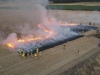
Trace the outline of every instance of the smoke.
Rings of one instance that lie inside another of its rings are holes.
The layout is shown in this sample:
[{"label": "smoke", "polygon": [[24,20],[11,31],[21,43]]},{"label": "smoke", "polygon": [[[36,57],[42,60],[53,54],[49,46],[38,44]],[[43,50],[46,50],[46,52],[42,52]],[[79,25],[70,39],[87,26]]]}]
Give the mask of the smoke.
[{"label": "smoke", "polygon": [[[2,17],[2,21],[6,26],[6,23],[8,28],[9,26],[9,30],[13,31],[12,30],[17,33],[21,33],[22,35],[24,34],[26,35],[35,31],[34,30],[36,31],[38,29],[37,25],[40,24],[42,24],[42,20],[43,20],[45,19],[47,15],[47,11],[44,7],[48,4],[48,0],[6,0],[4,1],[5,5],[6,6],[7,6],[9,10],[5,13],[3,13],[3,14],[5,18],[3,19]],[[26,31],[28,32],[25,32]]]},{"label": "smoke", "polygon": [[9,34],[9,35],[6,40],[3,41],[3,45],[8,44],[6,43],[17,41],[18,39],[17,38],[17,34],[16,33],[13,33]]},{"label": "smoke", "polygon": [[[53,10],[52,12],[52,10],[49,12],[53,13],[54,16],[59,20],[64,20],[68,22],[72,22],[71,21],[75,23],[81,23],[85,25],[88,25],[90,21],[92,24],[94,23],[99,26],[100,22],[100,12],[98,11],[80,11],[66,10],[61,10],[63,11],[59,10]],[[78,13],[78,14],[77,15],[77,13]]]},{"label": "smoke", "polygon": [[[71,31],[69,27],[65,27],[67,28],[61,26],[57,20],[49,13],[48,12],[46,8],[45,9],[45,5],[49,4],[48,3],[48,0],[34,0],[36,1],[30,0],[16,0],[12,2],[13,1],[9,0],[8,4],[15,3],[16,3],[18,7],[18,10],[16,10],[13,12],[9,12],[9,15],[11,15],[6,17],[12,18],[13,16],[13,19],[9,22],[16,21],[19,23],[11,23],[13,24],[8,26],[11,28],[12,28],[12,33],[8,35],[6,39],[5,38],[3,42],[1,43],[4,45],[6,45],[8,43],[14,44],[15,45],[17,50],[21,49],[22,47],[25,50],[29,50],[36,47],[36,46],[40,47],[45,45],[51,43],[63,40],[67,38],[74,37],[72,36],[77,36],[78,34],[72,31]],[[25,40],[24,44],[23,42],[19,42],[19,40],[20,38]],[[39,39],[38,40],[40,41],[34,41],[33,42],[32,38],[35,38],[35,40]],[[28,41],[31,39],[32,41]]]}]

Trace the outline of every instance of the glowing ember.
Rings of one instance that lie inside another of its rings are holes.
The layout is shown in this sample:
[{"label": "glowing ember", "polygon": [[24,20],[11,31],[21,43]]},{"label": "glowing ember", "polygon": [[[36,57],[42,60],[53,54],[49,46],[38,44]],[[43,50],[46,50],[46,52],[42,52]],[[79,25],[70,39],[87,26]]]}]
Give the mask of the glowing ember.
[{"label": "glowing ember", "polygon": [[7,46],[11,48],[15,48],[15,46],[11,43],[7,43]]}]

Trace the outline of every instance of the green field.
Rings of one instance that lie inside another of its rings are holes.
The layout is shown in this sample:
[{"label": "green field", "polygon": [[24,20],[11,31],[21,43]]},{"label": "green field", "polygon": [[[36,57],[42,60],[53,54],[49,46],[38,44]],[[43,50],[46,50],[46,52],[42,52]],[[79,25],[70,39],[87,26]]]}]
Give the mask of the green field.
[{"label": "green field", "polygon": [[[58,3],[60,4],[51,4],[46,6],[47,9],[60,10],[84,10],[91,11],[95,10],[100,11],[100,2],[96,3],[71,3],[67,4],[69,3],[62,4]],[[19,10],[20,8],[20,6],[16,5],[0,5],[0,9],[5,9],[9,10],[7,9],[15,10]],[[25,8],[24,6],[21,6],[21,10],[22,8],[26,9]],[[31,7],[26,7],[29,8]]]},{"label": "green field", "polygon": [[49,5],[45,7],[48,9],[52,9],[57,10],[55,9],[60,10],[85,10],[89,11],[96,10],[100,11],[100,6],[91,6],[79,5]]}]

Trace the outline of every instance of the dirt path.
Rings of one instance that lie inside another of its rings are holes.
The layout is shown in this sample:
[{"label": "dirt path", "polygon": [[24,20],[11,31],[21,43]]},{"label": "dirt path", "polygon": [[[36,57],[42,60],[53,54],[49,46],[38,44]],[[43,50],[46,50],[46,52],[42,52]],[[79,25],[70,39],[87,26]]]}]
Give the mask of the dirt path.
[{"label": "dirt path", "polygon": [[[94,49],[93,49],[84,55],[79,57],[78,59],[75,59],[69,63],[68,63],[65,65],[64,65],[56,70],[48,74],[49,75],[72,75],[74,74],[72,72],[77,69],[74,68],[81,66],[80,65],[82,66],[82,64],[84,64],[87,60],[88,62],[87,58],[88,60],[92,55],[96,55],[99,51],[100,54],[100,48],[96,48]],[[79,64],[79,65],[78,66],[78,64]]]}]

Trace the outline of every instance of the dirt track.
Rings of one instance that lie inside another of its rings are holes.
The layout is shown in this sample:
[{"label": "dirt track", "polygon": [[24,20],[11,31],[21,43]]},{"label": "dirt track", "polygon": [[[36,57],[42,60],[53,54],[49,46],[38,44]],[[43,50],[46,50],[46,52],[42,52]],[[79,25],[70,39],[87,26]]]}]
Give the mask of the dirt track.
[{"label": "dirt track", "polygon": [[[3,47],[1,46],[2,48],[0,50],[0,75],[45,75],[51,73],[55,70],[61,67],[66,64],[70,63],[71,64],[73,60],[79,59],[77,58],[84,59],[79,57],[86,55],[85,54],[92,50],[95,50],[96,53],[95,47],[96,48],[97,48],[98,40],[98,39],[92,36],[90,37],[91,36],[86,36],[81,38],[80,38],[66,43],[66,49],[64,50],[62,45],[57,46],[49,49],[42,52],[42,59],[36,59],[29,57],[28,56],[25,60],[20,57],[17,53],[8,51]],[[79,55],[78,57],[77,55],[77,50],[80,50]],[[95,31],[91,31],[93,32],[92,33],[95,33]],[[91,32],[87,32],[90,34]],[[73,65],[69,66],[71,65],[68,66],[70,67]],[[58,74],[60,72],[59,70]]]}]

